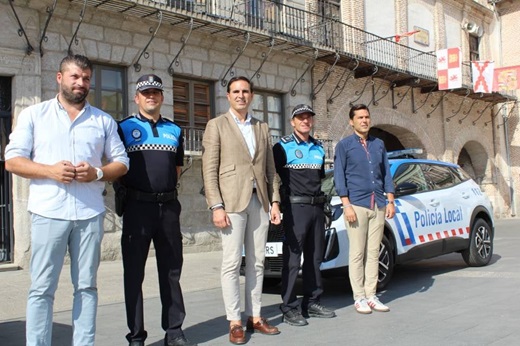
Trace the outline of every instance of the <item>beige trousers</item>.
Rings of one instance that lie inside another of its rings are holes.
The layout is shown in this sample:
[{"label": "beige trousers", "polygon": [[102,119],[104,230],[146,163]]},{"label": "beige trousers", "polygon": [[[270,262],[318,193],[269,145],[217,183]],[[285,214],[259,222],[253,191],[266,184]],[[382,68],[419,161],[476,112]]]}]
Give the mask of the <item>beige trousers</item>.
[{"label": "beige trousers", "polygon": [[385,215],[385,207],[378,209],[376,205],[373,210],[357,206],[353,206],[356,216],[356,221],[352,223],[345,220],[349,241],[349,276],[354,299],[369,298],[376,294],[378,278],[379,254],[380,244],[383,236]]},{"label": "beige trousers", "polygon": [[269,219],[256,195],[253,194],[249,206],[241,213],[228,213],[232,225],[222,230],[222,243],[223,255],[221,271],[221,282],[226,315],[228,321],[241,320],[240,287],[239,272],[244,248],[246,257],[245,280],[245,316],[260,316],[261,310],[261,302],[264,271],[265,248],[266,244],[269,224]]}]

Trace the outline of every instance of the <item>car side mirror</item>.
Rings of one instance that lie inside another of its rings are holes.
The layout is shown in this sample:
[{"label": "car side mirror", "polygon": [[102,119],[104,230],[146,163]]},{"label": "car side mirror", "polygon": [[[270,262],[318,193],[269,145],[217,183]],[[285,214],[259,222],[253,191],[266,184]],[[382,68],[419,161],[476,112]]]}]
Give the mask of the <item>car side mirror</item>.
[{"label": "car side mirror", "polygon": [[404,182],[396,186],[395,193],[396,197],[408,195],[416,193],[418,189],[418,187],[416,184],[408,182]]}]

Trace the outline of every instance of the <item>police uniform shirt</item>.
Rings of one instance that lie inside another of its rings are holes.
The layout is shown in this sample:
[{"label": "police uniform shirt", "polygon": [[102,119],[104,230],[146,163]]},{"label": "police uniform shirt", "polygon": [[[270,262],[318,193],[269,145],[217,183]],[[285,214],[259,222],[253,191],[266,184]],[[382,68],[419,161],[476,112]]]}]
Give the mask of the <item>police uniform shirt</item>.
[{"label": "police uniform shirt", "polygon": [[324,176],[324,166],[325,154],[321,143],[313,138],[309,137],[309,142],[305,142],[294,133],[290,135],[282,137],[280,141],[273,148],[276,169],[282,181],[282,186],[284,190],[285,196],[317,196],[322,195],[321,188],[321,180]]},{"label": "police uniform shirt", "polygon": [[130,162],[130,168],[128,172],[123,178],[123,183],[127,186],[145,192],[169,192],[175,190],[177,183],[177,166],[182,166],[184,157],[183,135],[180,127],[173,122],[161,116],[156,123],[141,115],[137,114],[127,117],[119,122],[119,134],[125,146]]}]

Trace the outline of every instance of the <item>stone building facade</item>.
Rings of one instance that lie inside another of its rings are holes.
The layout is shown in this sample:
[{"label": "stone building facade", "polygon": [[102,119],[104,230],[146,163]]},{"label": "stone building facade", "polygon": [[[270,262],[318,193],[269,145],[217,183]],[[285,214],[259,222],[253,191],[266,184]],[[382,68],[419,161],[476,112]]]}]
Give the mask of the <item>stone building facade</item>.
[{"label": "stone building facade", "polygon": [[[516,93],[508,93],[505,103],[495,103],[464,95],[437,91],[429,93],[409,85],[394,87],[390,78],[351,78],[339,99],[330,100],[336,88],[344,85],[344,68],[336,67],[314,101],[315,110],[324,116],[320,117],[316,132],[319,137],[332,139],[334,143],[353,132],[348,126],[348,111],[352,103],[364,103],[370,106],[373,126],[389,136],[385,142],[387,147],[423,148],[425,158],[459,163],[480,185],[483,190],[491,197],[497,217],[515,216],[517,212],[515,202],[518,198],[518,160],[515,148],[515,137],[518,121],[518,109],[515,105]],[[478,59],[495,61],[496,67],[518,65],[517,45],[511,43],[515,26],[514,21],[518,16],[518,4],[513,1],[503,1],[496,5],[491,1],[396,1],[386,5],[392,8],[387,13],[384,24],[370,24],[375,20],[383,21],[375,10],[385,5],[375,0],[341,2],[340,15],[341,21],[371,32],[377,32],[384,37],[392,37],[394,33],[407,33],[418,27],[429,31],[429,43],[421,49],[433,51],[454,46],[461,46],[463,65],[463,84],[472,88],[471,72],[469,65],[471,58],[470,38],[478,38]],[[313,70],[314,84],[329,73],[330,64],[318,63]],[[482,31],[474,33],[464,30],[464,25],[469,22],[478,24]],[[404,45],[414,46],[414,36],[401,38]],[[515,46],[510,54],[509,46]],[[504,56],[508,51],[509,60]],[[499,45],[503,47],[499,50],[495,49]],[[499,43],[501,39],[508,42]]]},{"label": "stone building facade", "polygon": [[[467,31],[461,30],[460,23],[473,21],[485,29],[479,40],[480,58],[498,61],[504,56],[502,66],[518,61],[517,54],[508,55],[502,42],[503,54],[494,50],[500,37],[513,39],[514,33],[506,30],[513,25],[518,6],[510,1],[505,15],[495,17],[496,8],[484,0],[396,0],[385,18],[393,24],[392,30],[376,20],[378,13],[373,12],[378,0],[330,1],[309,0],[277,1],[236,1],[98,0],[46,1],[26,0],[16,1],[0,0],[0,22],[5,24],[0,34],[0,78],[10,86],[12,124],[24,107],[55,97],[57,90],[55,76],[60,61],[68,51],[85,55],[107,71],[119,71],[124,85],[116,108],[118,114],[135,112],[133,97],[136,79],[144,73],[155,73],[163,79],[165,86],[164,116],[181,122],[183,100],[178,98],[181,85],[191,86],[186,97],[193,98],[201,84],[206,87],[207,103],[186,103],[189,140],[186,163],[179,190],[183,209],[181,223],[186,251],[211,251],[220,247],[220,233],[212,225],[201,189],[200,134],[197,115],[212,117],[227,111],[226,83],[232,75],[245,75],[251,78],[261,99],[256,100],[254,113],[272,125],[274,139],[291,130],[289,112],[298,103],[312,104],[318,114],[315,135],[327,144],[328,156],[332,159],[334,143],[350,133],[347,117],[350,102],[370,104],[374,126],[390,147],[423,148],[425,157],[461,163],[472,174],[492,199],[497,217],[510,216],[513,212],[509,182],[518,171],[518,152],[506,141],[501,116],[495,116],[502,104],[487,95],[485,99],[463,93],[428,92],[436,82],[423,77],[417,86],[413,80],[423,72],[410,72],[411,62],[400,57],[402,52],[433,57],[432,52],[454,42],[460,44],[466,61],[470,56]],[[20,267],[26,267],[30,254],[30,221],[27,211],[28,183],[24,178],[12,177],[11,225],[14,231],[10,261]],[[414,26],[426,26],[428,44],[421,48],[412,37],[404,37],[387,58],[391,60],[400,59],[394,65],[362,53],[350,54],[356,48],[348,38],[355,34],[375,32],[385,42],[396,33],[407,33]],[[118,259],[121,221],[113,211],[112,187],[107,183],[105,234],[103,249],[103,259]],[[513,110],[506,122],[512,145],[518,141],[516,130],[517,111]],[[357,74],[368,69],[379,65],[378,75]],[[470,77],[466,71],[464,84],[471,85]],[[421,14],[432,20],[423,24]],[[92,96],[100,86],[94,83]],[[495,95],[501,101],[509,99]]]},{"label": "stone building facade", "polygon": [[[518,45],[518,38],[520,15],[520,2],[512,0],[503,0],[501,1],[493,1],[495,5],[494,9],[497,16],[499,33],[500,39],[495,47],[500,53],[496,60],[500,62],[498,66],[509,67],[518,66],[517,70],[516,81],[520,80],[520,45]],[[511,209],[511,215],[516,216],[520,213],[520,145],[519,111],[520,105],[517,103],[508,107],[502,111],[502,119],[501,124],[504,124],[503,120],[507,118],[506,125],[500,128],[501,132],[506,131],[509,144],[509,149],[508,154],[510,158],[510,164],[507,168],[509,174],[512,200],[510,201]],[[520,98],[520,89],[511,93],[518,99]]]}]

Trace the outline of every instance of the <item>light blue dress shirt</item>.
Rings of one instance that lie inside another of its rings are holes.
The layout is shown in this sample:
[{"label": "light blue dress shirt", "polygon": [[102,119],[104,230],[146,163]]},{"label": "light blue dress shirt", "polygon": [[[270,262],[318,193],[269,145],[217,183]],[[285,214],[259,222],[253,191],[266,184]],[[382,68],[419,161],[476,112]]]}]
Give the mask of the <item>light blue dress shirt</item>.
[{"label": "light blue dress shirt", "polygon": [[[117,132],[117,124],[110,115],[92,106],[87,102],[75,120],[71,121],[67,112],[61,105],[56,98],[31,106],[23,110],[18,117],[16,126],[10,136],[10,141],[6,148],[5,155],[6,160],[17,157],[24,157],[38,163],[52,165],[62,160],[66,160],[75,165],[82,161],[88,162],[92,166],[101,168],[103,156],[109,162],[119,162],[129,167],[129,161],[123,144]],[[100,181],[81,183],[74,180],[68,185],[51,179],[31,179],[28,206],[29,212],[49,218],[68,220],[85,220],[93,217],[105,211],[104,201],[102,195],[105,183]]]}]

